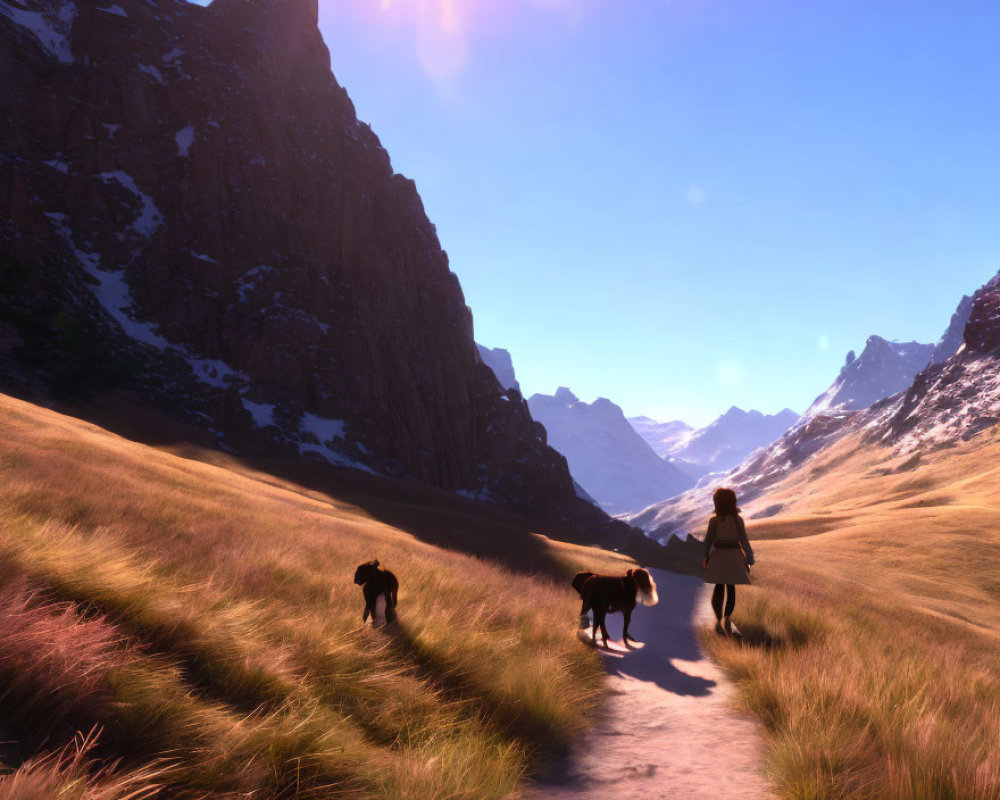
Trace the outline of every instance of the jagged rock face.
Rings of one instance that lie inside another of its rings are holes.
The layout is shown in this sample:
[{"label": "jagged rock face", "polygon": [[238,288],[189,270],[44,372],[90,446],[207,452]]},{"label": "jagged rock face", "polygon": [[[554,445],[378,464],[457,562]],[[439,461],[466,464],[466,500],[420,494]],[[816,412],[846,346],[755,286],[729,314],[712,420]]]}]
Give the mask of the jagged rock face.
[{"label": "jagged rock face", "polygon": [[931,364],[942,363],[953,355],[964,342],[964,332],[972,310],[972,298],[968,296],[963,296],[951,319],[948,327],[934,348],[931,357]]},{"label": "jagged rock face", "polygon": [[504,395],[490,370],[477,360],[470,313],[412,181],[393,172],[388,155],[330,72],[328,52],[317,27],[317,0],[216,0],[207,9],[172,0],[115,0],[102,7],[82,0],[0,0],[0,113],[8,122],[0,131],[0,237],[4,262],[0,288],[7,355],[22,368],[75,387],[97,379],[126,384],[179,414],[215,430],[223,443],[263,433],[276,446],[469,492],[531,509],[557,505],[575,494],[564,459],[549,448],[520,396]]},{"label": "jagged rock face", "polygon": [[[932,365],[918,374],[906,392],[866,416],[863,427],[867,441],[891,445],[902,454],[928,447],[936,447],[971,437],[1000,422],[1000,273],[973,295],[967,311],[963,345],[946,361]],[[957,316],[964,311],[961,305]]]},{"label": "jagged rock face", "polygon": [[852,350],[847,355],[845,363],[834,383],[816,399],[802,417],[807,419],[818,415],[865,409],[908,388],[921,370],[932,365],[942,363],[951,357],[963,343],[963,334],[973,309],[973,298],[963,296],[941,338],[933,345],[914,342],[891,342],[874,335],[869,337],[862,354],[857,358]]},{"label": "jagged rock face", "polygon": [[516,377],[512,359],[509,352],[501,348],[489,348],[477,343],[477,348],[481,361],[491,369],[502,387],[506,389],[514,389],[520,392],[520,387]]},{"label": "jagged rock face", "polygon": [[963,339],[967,350],[971,353],[995,353],[1000,347],[1000,273],[976,292],[972,300],[967,322],[964,328]]},{"label": "jagged rock face", "polygon": [[895,394],[909,386],[916,374],[928,364],[935,350],[935,346],[916,342],[891,342],[874,335],[868,338],[865,348],[857,358],[848,357],[838,377],[828,390],[818,397],[803,416],[810,417],[831,411],[854,410],[865,408],[885,397]]}]

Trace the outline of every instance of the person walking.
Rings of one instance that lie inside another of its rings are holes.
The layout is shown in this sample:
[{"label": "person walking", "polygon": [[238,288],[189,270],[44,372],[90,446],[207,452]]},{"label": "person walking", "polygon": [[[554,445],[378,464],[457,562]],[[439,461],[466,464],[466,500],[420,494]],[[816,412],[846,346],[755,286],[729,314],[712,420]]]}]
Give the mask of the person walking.
[{"label": "person walking", "polygon": [[754,555],[747,536],[734,489],[719,486],[712,495],[716,514],[709,520],[705,543],[705,558],[703,565],[705,583],[715,584],[711,602],[717,620],[715,629],[719,632],[732,633],[731,616],[735,606],[735,586],[739,584],[751,584],[750,568],[754,563]]}]

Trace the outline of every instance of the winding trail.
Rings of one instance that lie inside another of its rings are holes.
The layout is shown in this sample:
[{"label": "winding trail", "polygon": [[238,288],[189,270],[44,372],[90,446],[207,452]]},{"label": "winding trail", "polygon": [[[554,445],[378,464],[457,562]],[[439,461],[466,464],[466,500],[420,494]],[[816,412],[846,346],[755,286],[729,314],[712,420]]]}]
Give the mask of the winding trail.
[{"label": "winding trail", "polygon": [[[527,796],[535,800],[606,800],[614,798],[645,800],[717,800],[721,798],[764,800],[775,795],[763,772],[764,742],[760,724],[732,710],[733,688],[720,669],[700,652],[694,633],[696,623],[712,618],[705,584],[699,579],[651,569],[661,600],[655,608],[637,607],[629,632],[645,645],[639,650],[605,653],[609,696],[592,730],[567,759],[532,787]],[[609,632],[620,647],[621,614],[609,615]]]}]

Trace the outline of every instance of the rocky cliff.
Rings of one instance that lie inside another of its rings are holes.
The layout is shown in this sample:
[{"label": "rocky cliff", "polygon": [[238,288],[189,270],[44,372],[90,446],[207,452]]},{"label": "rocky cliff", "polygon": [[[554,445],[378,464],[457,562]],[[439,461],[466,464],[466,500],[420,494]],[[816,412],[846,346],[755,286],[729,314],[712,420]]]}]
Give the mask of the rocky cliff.
[{"label": "rocky cliff", "polygon": [[520,392],[520,386],[516,378],[513,362],[509,352],[501,348],[489,348],[477,343],[477,348],[481,361],[493,371],[502,388],[507,389],[514,389]]},{"label": "rocky cliff", "polygon": [[930,363],[934,364],[941,363],[951,357],[964,342],[964,331],[969,319],[972,309],[972,298],[966,295],[962,297],[957,308],[952,317],[948,327],[940,339],[935,345],[931,357]]},{"label": "rocky cliff", "polygon": [[458,490],[524,511],[573,516],[580,508],[564,458],[550,448],[519,394],[507,394],[476,354],[472,317],[413,182],[394,172],[388,155],[331,73],[329,55],[317,27],[317,0],[217,0],[205,8],[171,0],[0,0],[0,240],[0,371],[7,386],[19,381],[72,397],[116,386],[213,431],[222,446],[262,446]]},{"label": "rocky cliff", "polygon": [[[829,388],[812,403],[803,416],[809,418],[825,413],[863,409],[883,398],[894,394],[908,387],[917,373],[929,363],[936,349],[935,345],[912,342],[889,341],[877,335],[873,335],[868,338],[860,356],[854,357],[853,351],[849,353],[845,364],[837,378]],[[947,346],[948,332],[942,337],[943,347]]]},{"label": "rocky cliff", "polygon": [[1000,273],[976,292],[970,300],[964,297],[958,313],[963,313],[967,321],[963,329],[963,342],[950,358],[940,363],[933,363],[919,373],[907,391],[874,409],[864,418],[862,427],[867,440],[893,446],[898,453],[920,452],[970,438],[1000,422]]}]

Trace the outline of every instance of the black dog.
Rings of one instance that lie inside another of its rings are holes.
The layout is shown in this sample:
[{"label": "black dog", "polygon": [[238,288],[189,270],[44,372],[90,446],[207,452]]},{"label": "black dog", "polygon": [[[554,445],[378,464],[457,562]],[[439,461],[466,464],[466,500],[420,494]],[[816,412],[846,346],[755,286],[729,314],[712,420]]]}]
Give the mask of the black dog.
[{"label": "black dog", "polygon": [[635,641],[628,633],[631,615],[638,601],[650,606],[655,605],[658,601],[656,586],[650,573],[643,568],[629,570],[624,577],[603,576],[587,572],[578,573],[571,583],[581,596],[583,603],[580,616],[586,615],[589,610],[593,609],[592,640],[596,646],[596,633],[599,625],[603,638],[604,647],[608,648],[609,636],[606,627],[606,613],[622,612],[624,618],[623,641],[627,646],[630,640]]},{"label": "black dog", "polygon": [[385,620],[387,624],[393,622],[396,618],[395,608],[397,604],[398,580],[392,572],[379,567],[378,559],[361,564],[357,567],[354,578],[354,583],[362,586],[365,603],[363,618],[363,624],[371,613],[373,625],[376,621],[375,613],[377,600],[380,595],[384,595],[385,601]]}]

